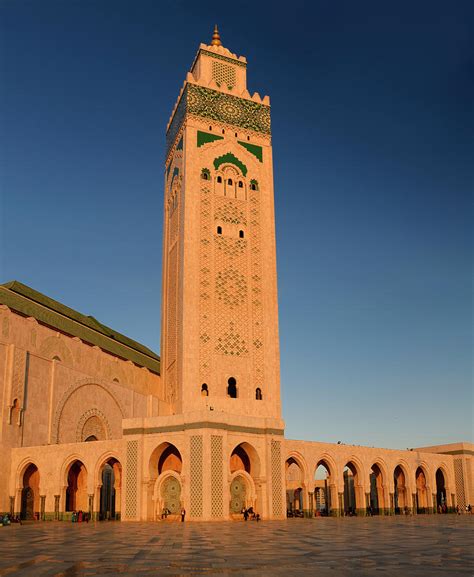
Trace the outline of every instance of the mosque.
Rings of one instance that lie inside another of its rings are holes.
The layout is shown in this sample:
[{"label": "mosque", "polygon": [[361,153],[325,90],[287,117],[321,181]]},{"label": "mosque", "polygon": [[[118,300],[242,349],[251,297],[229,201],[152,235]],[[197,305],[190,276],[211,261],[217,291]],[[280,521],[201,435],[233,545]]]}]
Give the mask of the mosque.
[{"label": "mosque", "polygon": [[252,507],[265,519],[282,519],[289,515],[365,515],[368,510],[381,515],[432,513],[474,502],[473,444],[461,443],[402,451],[286,439],[281,415],[277,287],[270,99],[248,91],[246,82],[247,60],[223,47],[216,28],[210,45],[201,44],[183,85],[167,127],[164,198],[161,356],[99,322],[16,281],[0,285],[0,441],[2,460],[0,470],[0,511],[39,521],[70,520],[73,511],[82,510],[95,519],[115,519],[125,521],[159,521],[167,510],[169,522],[184,506],[189,521],[237,520],[243,507]]}]

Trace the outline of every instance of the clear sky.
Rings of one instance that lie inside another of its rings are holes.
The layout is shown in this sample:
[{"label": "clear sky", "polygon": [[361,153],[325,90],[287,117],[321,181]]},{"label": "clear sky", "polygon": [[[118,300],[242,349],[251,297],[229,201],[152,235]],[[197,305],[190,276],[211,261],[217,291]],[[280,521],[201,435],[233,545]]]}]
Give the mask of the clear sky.
[{"label": "clear sky", "polygon": [[165,128],[180,88],[200,42],[210,42],[213,24],[218,22],[224,46],[247,57],[249,89],[271,97],[275,172],[283,409],[287,437],[401,448],[472,439],[472,281],[473,39],[474,3],[467,1],[423,1],[207,2],[3,0],[0,4],[1,70],[0,88],[1,282],[17,279],[159,351],[163,172]]}]

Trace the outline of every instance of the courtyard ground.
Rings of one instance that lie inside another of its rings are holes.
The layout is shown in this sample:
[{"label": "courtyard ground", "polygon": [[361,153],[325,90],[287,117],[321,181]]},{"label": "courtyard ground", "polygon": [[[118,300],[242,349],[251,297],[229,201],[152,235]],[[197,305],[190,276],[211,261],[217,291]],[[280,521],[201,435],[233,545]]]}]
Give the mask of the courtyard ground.
[{"label": "courtyard ground", "polygon": [[473,530],[474,516],[436,515],[428,516],[372,518],[342,518],[294,519],[270,522],[180,523],[175,522],[141,523],[37,523],[0,528],[0,576],[48,577],[119,576],[160,577],[205,576],[298,576],[333,577],[382,575],[388,577],[449,576],[474,575]]}]

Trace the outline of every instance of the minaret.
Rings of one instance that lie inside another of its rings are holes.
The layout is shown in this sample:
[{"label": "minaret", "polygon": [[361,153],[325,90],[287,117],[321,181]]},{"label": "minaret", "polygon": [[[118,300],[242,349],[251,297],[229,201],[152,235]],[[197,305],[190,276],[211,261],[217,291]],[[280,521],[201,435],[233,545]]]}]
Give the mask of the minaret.
[{"label": "minaret", "polygon": [[162,367],[165,389],[175,412],[188,414],[205,409],[235,415],[280,419],[280,384],[276,261],[270,109],[270,98],[248,93],[246,79],[247,60],[223,47],[216,25],[210,45],[201,44],[168,124],[165,178],[164,215],[162,327]]}]

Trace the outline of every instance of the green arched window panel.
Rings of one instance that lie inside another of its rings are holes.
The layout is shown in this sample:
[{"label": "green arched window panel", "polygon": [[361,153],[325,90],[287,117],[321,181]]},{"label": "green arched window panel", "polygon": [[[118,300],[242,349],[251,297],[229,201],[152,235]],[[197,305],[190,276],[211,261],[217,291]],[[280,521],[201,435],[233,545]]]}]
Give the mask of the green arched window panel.
[{"label": "green arched window panel", "polygon": [[241,161],[230,152],[216,158],[213,163],[216,170],[223,164],[234,164],[239,169],[245,177],[247,173],[247,168],[243,162]]}]

